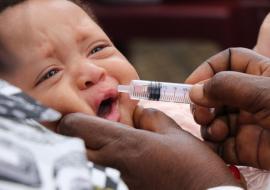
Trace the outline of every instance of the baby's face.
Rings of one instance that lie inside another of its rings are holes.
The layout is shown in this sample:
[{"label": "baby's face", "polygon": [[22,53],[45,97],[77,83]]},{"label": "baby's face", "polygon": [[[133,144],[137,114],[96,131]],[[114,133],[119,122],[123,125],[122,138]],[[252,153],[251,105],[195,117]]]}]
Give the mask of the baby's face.
[{"label": "baby's face", "polygon": [[[130,101],[127,95],[117,94],[117,84],[127,84],[134,79],[138,79],[137,73],[127,60],[114,46],[108,37],[96,23],[80,8],[74,4],[65,0],[29,0],[24,3],[11,8],[7,10],[0,15],[0,45],[1,49],[0,56],[1,60],[7,61],[16,65],[14,72],[2,76],[0,77],[16,85],[21,88],[30,95],[44,104],[57,110],[64,114],[75,112],[81,112],[132,125],[132,114],[137,102]],[[55,131],[55,126],[50,127]]]}]

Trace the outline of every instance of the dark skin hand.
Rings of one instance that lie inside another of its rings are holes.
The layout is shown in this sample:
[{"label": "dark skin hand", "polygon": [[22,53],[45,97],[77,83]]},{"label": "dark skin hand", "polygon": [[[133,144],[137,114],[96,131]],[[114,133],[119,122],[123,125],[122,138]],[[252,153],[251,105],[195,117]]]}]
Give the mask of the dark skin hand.
[{"label": "dark skin hand", "polygon": [[[197,105],[193,109],[194,117],[197,123],[201,125],[201,130],[203,138],[208,141],[209,145],[214,148],[227,163],[250,166],[270,170],[270,77],[270,62],[269,58],[262,56],[251,50],[240,48],[232,48],[224,51],[212,57],[194,71],[186,82],[194,84],[200,82],[205,83],[202,85],[196,85],[192,88],[190,96],[192,101]],[[204,107],[211,108],[216,108],[215,113]]]},{"label": "dark skin hand", "polygon": [[199,190],[221,185],[238,185],[234,178],[223,161],[207,146],[199,140],[183,130],[170,118],[161,112],[153,109],[145,109],[137,108],[134,114],[134,121],[137,129],[132,128],[123,124],[113,122],[92,116],[77,113],[68,115],[64,117],[59,127],[59,132],[65,135],[79,137],[84,140],[86,145],[88,158],[95,163],[115,168],[121,171],[122,177],[131,190],[162,190],[166,189],[175,190],[186,189]]}]

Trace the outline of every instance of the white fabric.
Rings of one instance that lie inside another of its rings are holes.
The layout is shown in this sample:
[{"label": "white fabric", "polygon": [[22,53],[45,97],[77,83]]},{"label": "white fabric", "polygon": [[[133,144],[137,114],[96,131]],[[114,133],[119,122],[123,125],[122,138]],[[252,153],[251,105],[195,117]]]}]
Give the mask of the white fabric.
[{"label": "white fabric", "polygon": [[0,80],[0,190],[7,190],[76,190],[95,189],[128,190],[120,177],[120,173],[116,170],[99,166],[87,161],[84,144],[83,141],[77,138],[65,137],[54,133],[37,123],[37,121],[57,121],[61,116],[61,114],[52,109],[44,107],[33,99],[22,93],[20,89]]},{"label": "white fabric", "polygon": [[0,117],[0,185],[0,189],[11,190],[23,189],[28,190],[48,190],[52,189],[67,190],[71,190],[75,187],[79,187],[76,189],[91,189],[91,183],[89,171],[86,164],[87,163],[83,141],[73,138],[68,138],[48,132],[42,131],[17,122],[6,119]]}]

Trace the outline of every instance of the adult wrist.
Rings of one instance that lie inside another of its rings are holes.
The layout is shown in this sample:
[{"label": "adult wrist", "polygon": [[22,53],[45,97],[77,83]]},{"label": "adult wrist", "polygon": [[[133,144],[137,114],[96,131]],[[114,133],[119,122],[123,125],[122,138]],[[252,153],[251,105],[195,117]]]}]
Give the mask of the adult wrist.
[{"label": "adult wrist", "polygon": [[[230,190],[228,187],[232,188],[232,190],[243,190],[242,185],[243,185],[239,179],[235,177],[235,175],[231,170],[231,169],[227,167],[225,163],[217,161],[218,162],[212,161],[213,162],[208,164],[204,171],[200,169],[201,170],[197,170],[196,174],[196,178],[192,178],[197,180],[192,182],[193,184],[191,189],[201,189],[226,190]],[[220,188],[218,189],[212,189],[214,188]],[[194,177],[194,172],[193,175]]]}]

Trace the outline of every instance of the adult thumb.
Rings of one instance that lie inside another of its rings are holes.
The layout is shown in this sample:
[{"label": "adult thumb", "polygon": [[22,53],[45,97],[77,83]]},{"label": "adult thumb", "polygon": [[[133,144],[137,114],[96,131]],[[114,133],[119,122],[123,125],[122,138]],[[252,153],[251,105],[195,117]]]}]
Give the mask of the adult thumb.
[{"label": "adult thumb", "polygon": [[217,73],[212,79],[207,81],[202,85],[195,85],[192,89],[190,93],[190,97],[193,102],[198,105],[207,107],[230,106],[239,108],[254,114],[259,114],[261,118],[267,117],[270,112],[270,78],[261,76],[251,75],[243,73],[237,72],[227,71]]}]

